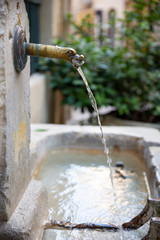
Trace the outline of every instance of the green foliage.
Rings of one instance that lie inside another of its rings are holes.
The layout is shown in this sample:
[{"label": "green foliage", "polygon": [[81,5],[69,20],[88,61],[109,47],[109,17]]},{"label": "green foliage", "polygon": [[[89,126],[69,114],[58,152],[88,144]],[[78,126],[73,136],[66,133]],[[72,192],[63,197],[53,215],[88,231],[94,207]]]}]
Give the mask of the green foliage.
[{"label": "green foliage", "polygon": [[[131,10],[127,10],[121,23],[120,36],[115,47],[109,47],[106,40],[103,39],[103,44],[100,48],[97,43],[97,39],[93,39],[93,25],[89,22],[89,15],[83,20],[81,25],[78,25],[73,22],[70,15],[68,19],[76,31],[65,41],[59,39],[53,43],[61,46],[69,46],[76,49],[78,53],[85,56],[85,63],[82,68],[97,101],[98,107],[111,105],[117,107],[118,114],[122,116],[135,116],[135,112],[140,113],[147,112],[146,119],[143,118],[144,121],[160,120],[160,46],[155,33],[155,29],[160,28],[159,15],[160,4],[159,0],[152,0],[148,1],[142,0],[134,0]],[[64,97],[63,104],[68,104],[82,109],[87,108],[91,112],[93,111],[84,86],[83,82],[77,72],[70,63],[62,60],[52,59],[43,59],[39,67],[40,70],[49,72],[50,83],[50,87],[54,89],[58,89],[63,93]],[[142,120],[138,114],[139,119],[134,120]]]}]

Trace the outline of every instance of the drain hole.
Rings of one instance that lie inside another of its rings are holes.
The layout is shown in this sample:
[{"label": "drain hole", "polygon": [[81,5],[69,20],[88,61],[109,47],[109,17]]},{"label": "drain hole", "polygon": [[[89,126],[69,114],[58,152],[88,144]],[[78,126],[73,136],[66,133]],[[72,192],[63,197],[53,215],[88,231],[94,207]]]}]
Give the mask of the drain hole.
[{"label": "drain hole", "polygon": [[19,8],[19,1],[17,4],[17,11]]},{"label": "drain hole", "polygon": [[13,37],[11,30],[9,33],[9,39],[12,39]]}]

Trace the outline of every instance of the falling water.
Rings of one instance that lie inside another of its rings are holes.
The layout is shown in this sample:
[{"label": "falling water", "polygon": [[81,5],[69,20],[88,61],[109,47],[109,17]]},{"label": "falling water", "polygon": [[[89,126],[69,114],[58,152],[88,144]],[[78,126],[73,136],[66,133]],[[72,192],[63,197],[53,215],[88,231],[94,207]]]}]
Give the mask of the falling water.
[{"label": "falling water", "polygon": [[112,160],[109,155],[109,149],[107,147],[106,143],[106,139],[105,139],[103,131],[102,126],[100,119],[99,113],[97,105],[97,103],[93,94],[90,88],[86,78],[81,68],[82,67],[78,67],[77,69],[85,84],[89,97],[91,101],[92,106],[96,114],[96,115],[100,129],[101,133],[102,142],[104,146],[104,151],[107,157],[107,161],[110,171],[110,177],[113,190],[113,195],[114,201],[116,208],[117,209],[118,209],[117,202],[117,196],[114,184],[113,179],[112,167],[111,166]]},{"label": "falling water", "polygon": [[[78,67],[77,69],[84,82],[90,99],[91,103],[92,106],[96,114],[96,115],[100,129],[101,133],[101,136],[102,142],[104,146],[104,151],[106,155],[107,159],[107,163],[109,167],[110,171],[110,178],[112,186],[113,193],[113,197],[115,206],[115,211],[116,209],[117,214],[120,213],[120,210],[117,203],[117,195],[113,180],[113,175],[111,163],[112,163],[112,160],[109,155],[109,149],[107,147],[106,143],[106,139],[105,139],[103,131],[102,126],[100,119],[99,113],[96,100],[90,88],[87,80],[81,68],[82,67]],[[121,226],[120,233],[120,239],[123,240],[123,230]]]}]

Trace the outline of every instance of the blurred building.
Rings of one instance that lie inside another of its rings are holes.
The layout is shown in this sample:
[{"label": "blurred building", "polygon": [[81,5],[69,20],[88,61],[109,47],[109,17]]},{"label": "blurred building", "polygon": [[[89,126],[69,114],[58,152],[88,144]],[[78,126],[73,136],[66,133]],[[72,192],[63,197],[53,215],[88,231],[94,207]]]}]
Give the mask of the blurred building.
[{"label": "blurred building", "polygon": [[[108,23],[112,20],[112,22],[117,18],[123,18],[123,12],[127,6],[126,0],[25,0],[26,6],[27,11],[30,22],[30,41],[36,43],[51,44],[54,38],[61,37],[65,38],[66,34],[72,31],[66,20],[66,16],[69,12],[73,17],[74,21],[78,23],[83,19],[86,14],[90,14],[93,18],[94,23],[97,25],[101,24],[103,29],[95,28],[94,34],[98,37],[101,33],[101,29],[107,35],[110,40],[111,46],[114,46],[115,32],[113,25],[112,26]],[[36,71],[36,66],[37,62],[36,58],[32,58],[31,63],[31,122],[45,122],[64,123],[70,115],[71,108],[61,106],[62,95],[58,91],[53,94],[51,90],[48,89],[48,84],[44,76],[40,76],[36,74],[32,74]]]},{"label": "blurred building", "polygon": [[[75,1],[76,0],[72,0],[71,11],[72,14],[75,20],[75,21],[79,22],[83,19],[86,14],[90,14],[93,18],[93,19],[95,26],[98,26],[97,28],[95,27],[95,31],[94,33],[96,37],[98,37],[103,33],[109,40],[110,38],[110,45],[114,47],[115,33],[115,27],[113,23],[115,23],[116,18],[123,18],[123,11],[125,10],[126,6],[126,0],[82,0],[84,1],[79,0]],[[112,27],[111,24],[110,24],[112,21]],[[102,27],[100,29],[99,25],[100,26]]]}]

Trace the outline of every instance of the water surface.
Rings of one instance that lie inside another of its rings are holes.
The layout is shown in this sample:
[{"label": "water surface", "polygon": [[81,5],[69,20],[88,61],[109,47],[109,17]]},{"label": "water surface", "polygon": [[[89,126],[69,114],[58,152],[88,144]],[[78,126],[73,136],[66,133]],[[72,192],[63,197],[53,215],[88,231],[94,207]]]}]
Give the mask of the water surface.
[{"label": "water surface", "polygon": [[[43,161],[35,178],[43,182],[47,189],[49,197],[49,207],[52,211],[52,218],[59,221],[66,220],[76,223],[83,223],[87,222],[98,223],[110,223],[120,225],[124,222],[131,220],[134,216],[140,212],[145,204],[147,196],[145,184],[143,176],[143,165],[141,159],[137,154],[126,151],[114,151],[111,155],[113,163],[113,172],[114,182],[117,194],[117,203],[123,213],[123,218],[117,219],[116,212],[112,196],[112,185],[110,179],[110,171],[106,164],[106,155],[102,152],[104,151],[92,150],[59,149],[54,151],[48,155],[45,161]],[[120,239],[119,233],[91,230],[61,230],[46,230],[43,237],[43,240],[66,240],[70,239],[79,240],[77,239],[89,240]],[[124,232],[124,239],[139,240],[146,234],[148,226],[145,226],[136,231]],[[123,161],[125,166],[123,170],[114,166],[117,161]]]}]

